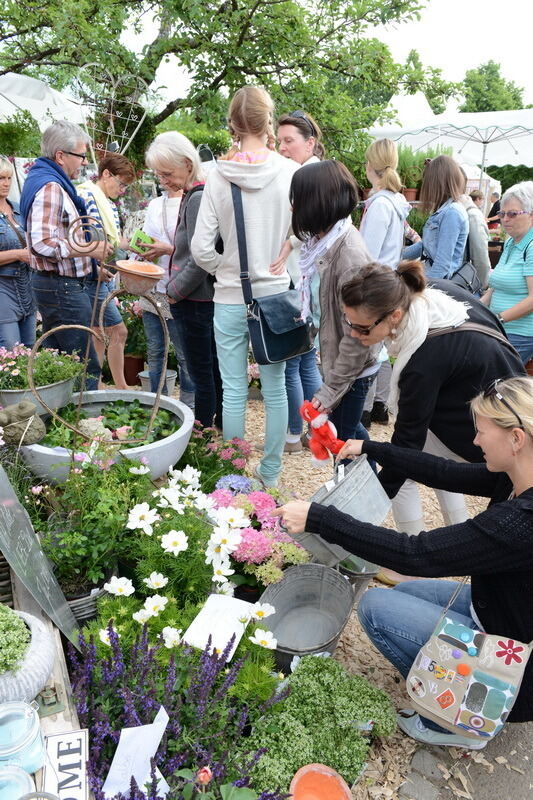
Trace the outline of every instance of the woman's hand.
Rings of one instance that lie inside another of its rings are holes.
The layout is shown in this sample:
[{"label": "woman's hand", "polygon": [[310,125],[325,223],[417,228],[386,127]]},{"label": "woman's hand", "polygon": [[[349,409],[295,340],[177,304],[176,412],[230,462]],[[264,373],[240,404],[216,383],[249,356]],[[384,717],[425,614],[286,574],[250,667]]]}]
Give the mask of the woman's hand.
[{"label": "woman's hand", "polygon": [[289,255],[292,250],[292,246],[288,238],[284,243],[281,249],[278,257],[275,261],[270,264],[269,269],[270,273],[274,275],[280,275],[286,272],[285,263]]},{"label": "woman's hand", "polygon": [[27,248],[20,249],[14,250],[16,260],[18,260],[30,264],[30,254]]},{"label": "woman's hand", "polygon": [[292,535],[303,533],[306,525],[308,513],[311,503],[302,501],[292,501],[271,512],[271,515],[281,517],[281,523],[288,533]]},{"label": "woman's hand", "polygon": [[158,240],[153,241],[155,242],[149,243],[138,242],[136,246],[142,251],[142,257],[149,261],[156,259],[163,255],[172,255],[174,248],[172,244]]},{"label": "woman's hand", "polygon": [[351,456],[360,456],[362,452],[362,447],[365,440],[358,440],[348,439],[345,443],[337,455],[335,459],[336,463],[342,460]]},{"label": "woman's hand", "polygon": [[315,396],[312,400],[312,406],[320,413],[324,413],[329,414],[330,410],[323,405]]}]

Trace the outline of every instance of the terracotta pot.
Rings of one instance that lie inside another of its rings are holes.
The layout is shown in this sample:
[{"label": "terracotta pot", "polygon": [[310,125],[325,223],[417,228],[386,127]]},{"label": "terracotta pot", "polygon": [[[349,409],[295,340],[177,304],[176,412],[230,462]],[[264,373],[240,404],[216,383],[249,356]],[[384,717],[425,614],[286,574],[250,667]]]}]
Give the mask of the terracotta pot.
[{"label": "terracotta pot", "polygon": [[417,198],[417,189],[415,188],[404,188],[403,191],[404,196],[407,201],[415,201]]},{"label": "terracotta pot", "polygon": [[125,354],[124,359],[124,374],[127,384],[131,386],[136,385],[141,385],[141,381],[138,375],[144,368],[144,356]]},{"label": "terracotta pot", "polygon": [[335,770],[323,764],[310,764],[302,767],[298,770],[291,782],[289,790],[293,800],[351,800],[352,796],[349,786]]}]

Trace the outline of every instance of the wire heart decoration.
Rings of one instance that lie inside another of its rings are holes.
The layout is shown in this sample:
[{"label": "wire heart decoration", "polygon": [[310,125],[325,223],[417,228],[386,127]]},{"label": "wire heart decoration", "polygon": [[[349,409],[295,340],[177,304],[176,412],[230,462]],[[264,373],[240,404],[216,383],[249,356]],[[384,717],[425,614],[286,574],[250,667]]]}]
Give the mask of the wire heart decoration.
[{"label": "wire heart decoration", "polygon": [[81,107],[84,119],[84,126],[90,138],[92,155],[94,162],[96,153],[114,152],[122,154],[126,152],[141,126],[147,114],[146,108],[141,105],[141,97],[146,101],[149,90],[148,84],[139,76],[125,75],[115,79],[107,69],[96,63],[89,63],[79,69],[73,85],[73,93]]}]

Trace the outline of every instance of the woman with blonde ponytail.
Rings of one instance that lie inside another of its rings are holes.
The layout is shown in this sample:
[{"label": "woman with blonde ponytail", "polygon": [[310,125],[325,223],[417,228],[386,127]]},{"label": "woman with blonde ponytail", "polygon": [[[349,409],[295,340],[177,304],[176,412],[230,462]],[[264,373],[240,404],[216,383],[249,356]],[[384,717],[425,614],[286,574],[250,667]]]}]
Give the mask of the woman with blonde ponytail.
[{"label": "woman with blonde ponytail", "polygon": [[[244,436],[248,387],[247,364],[249,337],[240,276],[240,262],[231,189],[231,184],[236,184],[241,190],[245,226],[249,273],[254,299],[277,294],[288,290],[289,278],[285,269],[275,274],[270,269],[288,235],[291,218],[289,191],[292,175],[300,166],[276,153],[273,125],[274,104],[269,94],[262,88],[248,85],[240,88],[231,100],[228,116],[228,126],[234,145],[209,173],[203,194],[191,247],[192,256],[196,264],[216,277],[214,288],[214,316],[215,338],[223,388],[223,435],[225,439]],[[266,414],[266,432],[263,458],[258,468],[258,476],[266,486],[276,486],[280,470],[288,417],[287,401],[284,378],[285,366],[284,362],[259,367]],[[224,245],[224,253],[218,253],[215,246],[220,235]]]}]

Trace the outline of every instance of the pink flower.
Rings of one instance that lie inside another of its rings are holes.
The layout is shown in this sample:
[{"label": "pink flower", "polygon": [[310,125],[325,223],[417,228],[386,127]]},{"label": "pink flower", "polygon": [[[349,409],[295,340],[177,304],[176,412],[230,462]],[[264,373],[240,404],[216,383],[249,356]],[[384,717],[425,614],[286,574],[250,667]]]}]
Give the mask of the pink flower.
[{"label": "pink flower", "polygon": [[87,460],[88,456],[84,453],[74,453],[73,457],[75,461],[79,462],[83,462]]},{"label": "pink flower", "polygon": [[140,461],[143,465],[148,465],[148,458],[145,456],[141,456]]},{"label": "pink flower", "polygon": [[269,537],[262,532],[250,527],[241,529],[241,541],[238,547],[232,554],[232,558],[236,561],[260,564],[268,558],[272,554],[273,544]]},{"label": "pink flower", "polygon": [[230,448],[225,448],[221,450],[220,449],[219,455],[221,459],[227,461],[227,460],[231,460],[235,453],[234,449]]},{"label": "pink flower", "polygon": [[232,459],[232,464],[235,468],[240,469],[244,469],[246,466],[246,459],[242,458],[238,458],[233,460]]},{"label": "pink flower", "polygon": [[31,490],[34,495],[40,495],[43,490],[44,486],[42,485],[39,485],[31,487]]},{"label": "pink flower", "polygon": [[205,766],[198,770],[196,777],[196,782],[200,784],[205,785],[209,783],[212,779],[212,772],[209,766]]},{"label": "pink flower", "polygon": [[231,491],[227,489],[220,489],[213,491],[209,496],[213,499],[216,508],[227,507],[232,505],[233,499],[233,495]]},{"label": "pink flower", "polygon": [[217,444],[214,442],[211,442],[206,445],[207,450],[208,450],[212,452],[216,452],[218,448],[217,449]]},{"label": "pink flower", "polygon": [[251,443],[247,442],[246,440],[238,438],[239,437],[234,437],[230,442],[234,447],[239,449],[241,455],[246,457],[251,455],[252,451],[252,447]]},{"label": "pink flower", "polygon": [[14,376],[18,376],[20,374],[20,370],[18,369],[14,369],[11,374]]},{"label": "pink flower", "polygon": [[142,316],[142,308],[139,301],[134,301],[132,304],[131,309],[132,313],[136,315],[137,316]]}]

